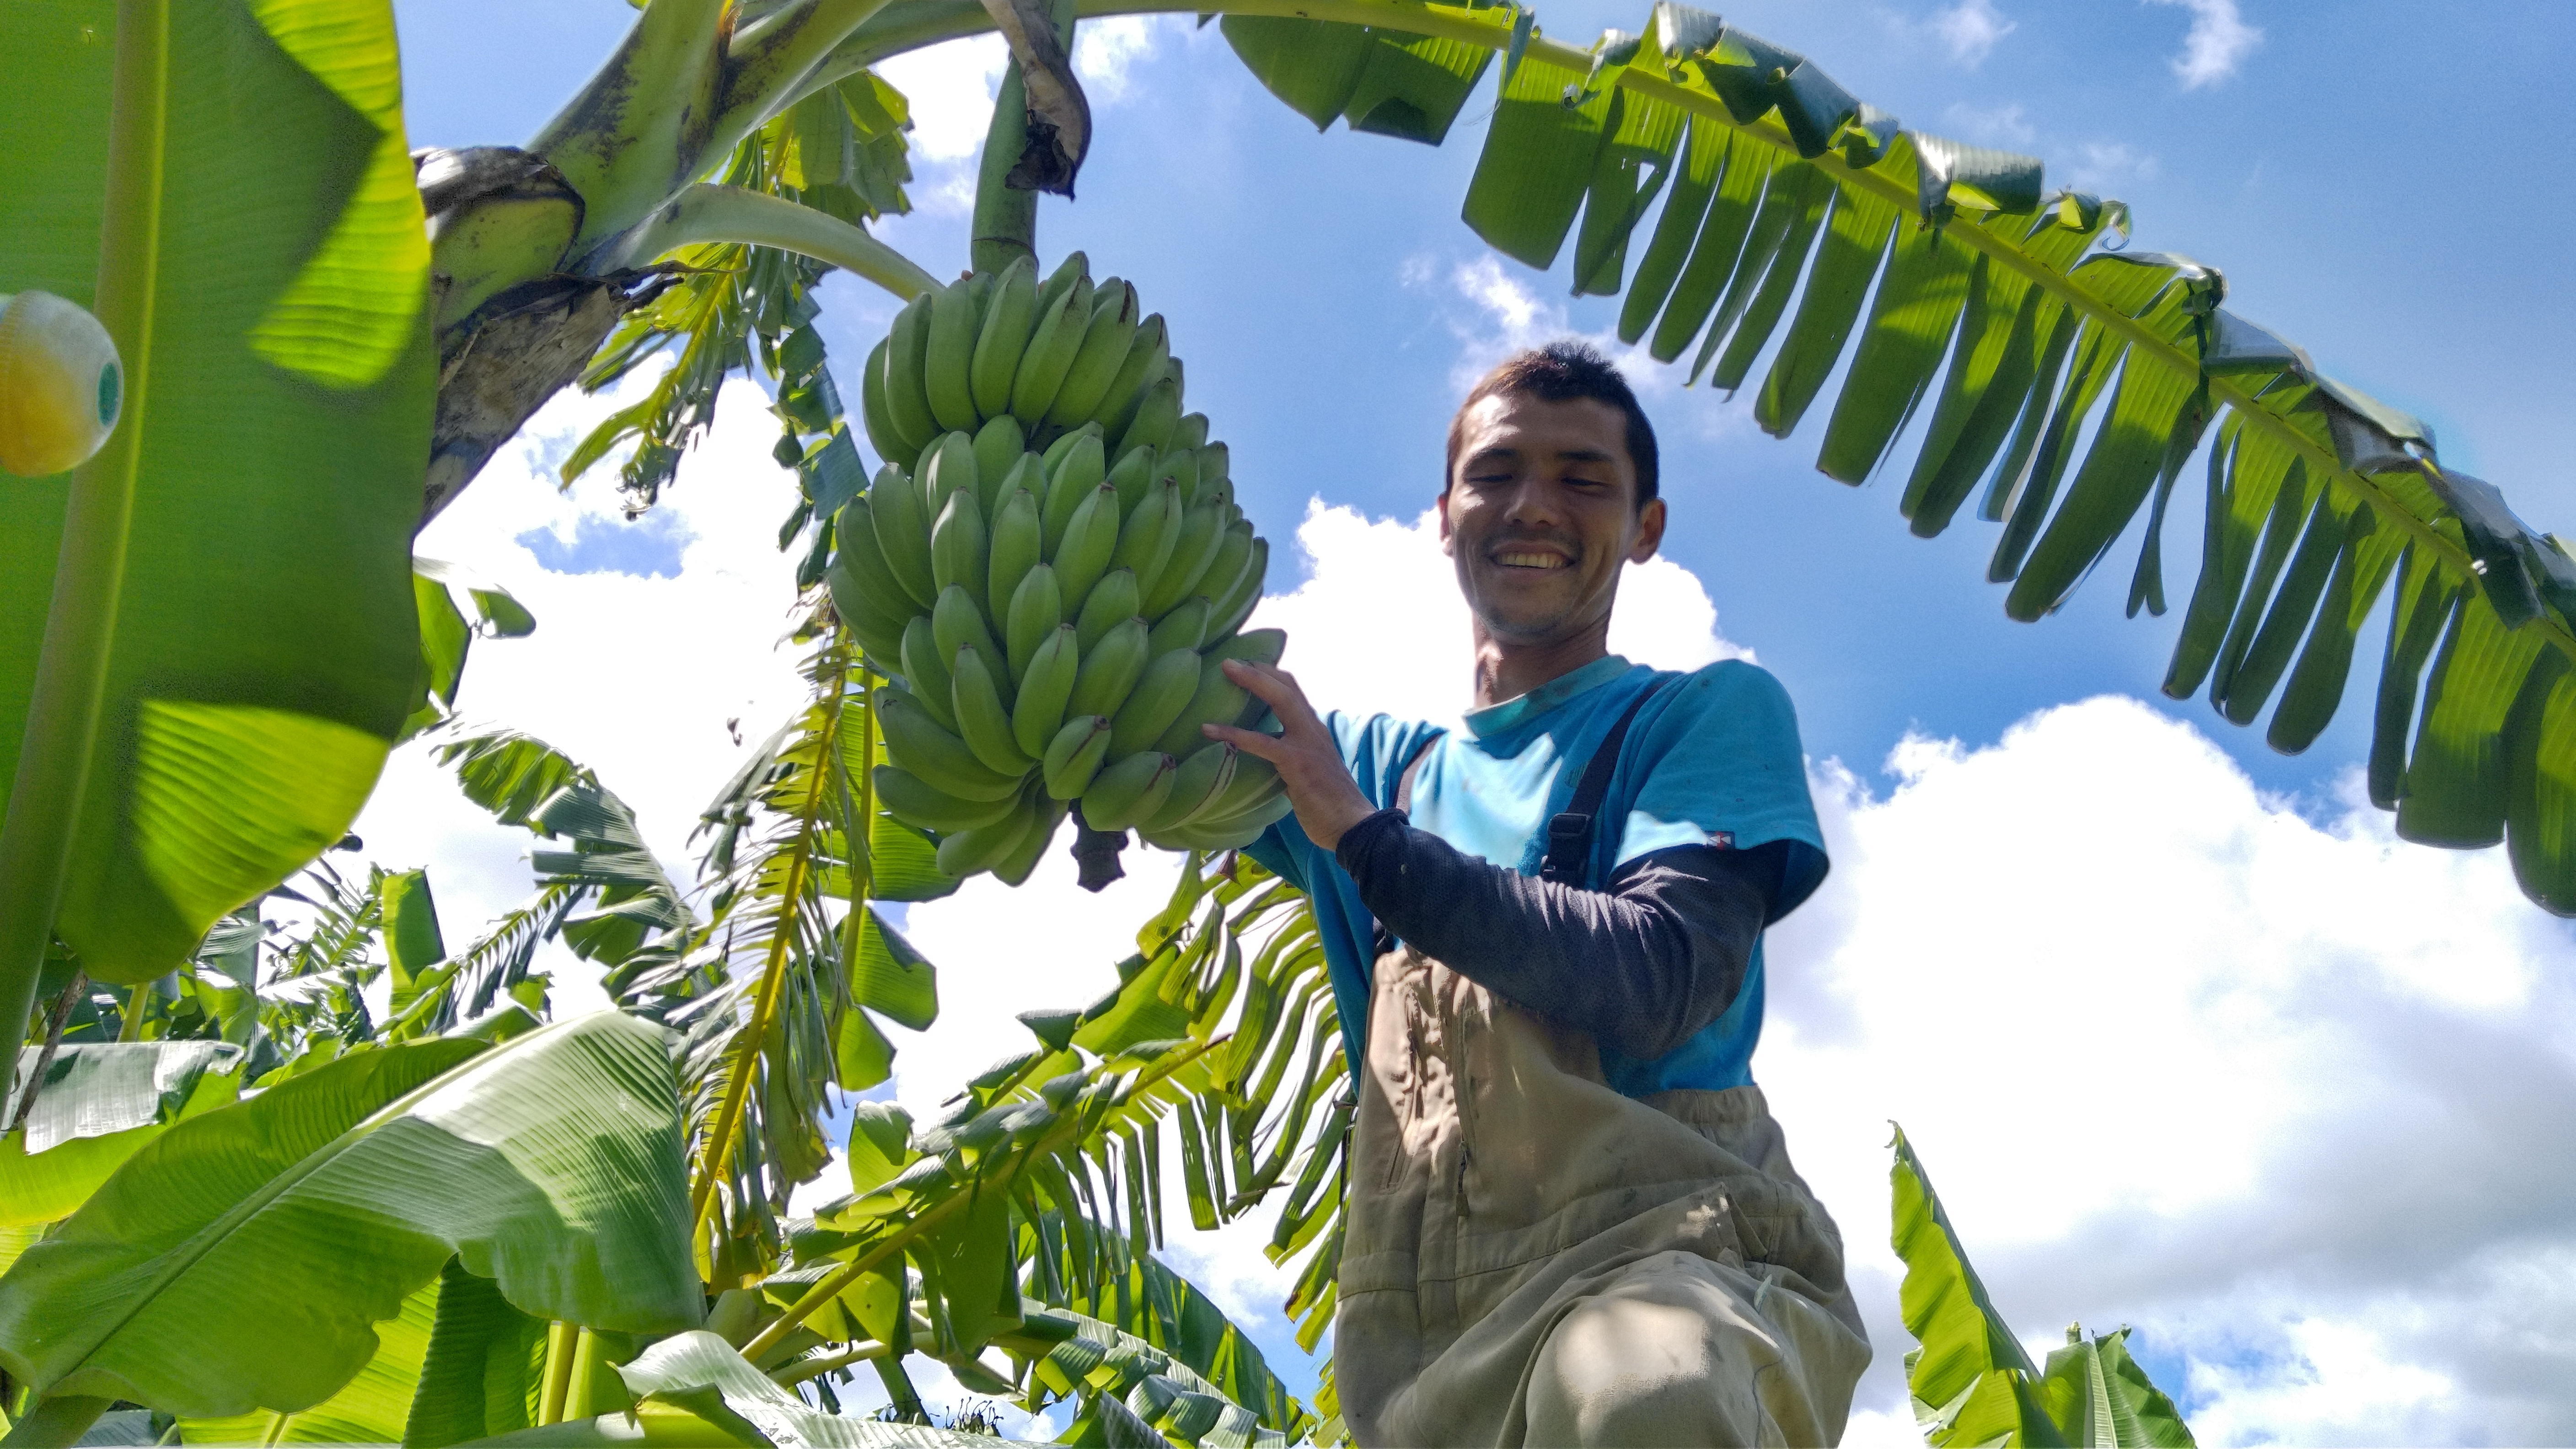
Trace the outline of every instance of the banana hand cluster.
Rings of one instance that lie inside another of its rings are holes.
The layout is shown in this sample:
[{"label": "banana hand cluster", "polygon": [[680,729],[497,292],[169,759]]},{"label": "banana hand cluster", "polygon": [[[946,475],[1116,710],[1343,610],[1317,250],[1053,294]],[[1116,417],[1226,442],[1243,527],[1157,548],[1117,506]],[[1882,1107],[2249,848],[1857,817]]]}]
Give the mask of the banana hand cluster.
[{"label": "banana hand cluster", "polygon": [[1043,281],[1026,258],[1000,274],[974,274],[910,303],[865,365],[863,424],[888,465],[837,515],[829,583],[837,609],[877,666],[899,677],[878,691],[875,711],[891,762],[872,772],[878,797],[897,818],[940,834],[939,865],[953,876],[988,870],[1014,885],[1026,878],[1070,809],[1096,830],[1136,829],[1147,842],[1173,850],[1245,845],[1290,808],[1271,765],[1201,736],[1205,722],[1261,726],[1269,711],[1221,673],[1225,659],[1277,662],[1286,641],[1280,630],[1238,631],[1261,596],[1268,550],[1234,502],[1226,445],[1208,442],[1205,416],[1181,413],[1182,373],[1159,315],[1139,320],[1135,289],[1115,278],[1093,283],[1078,252]]}]

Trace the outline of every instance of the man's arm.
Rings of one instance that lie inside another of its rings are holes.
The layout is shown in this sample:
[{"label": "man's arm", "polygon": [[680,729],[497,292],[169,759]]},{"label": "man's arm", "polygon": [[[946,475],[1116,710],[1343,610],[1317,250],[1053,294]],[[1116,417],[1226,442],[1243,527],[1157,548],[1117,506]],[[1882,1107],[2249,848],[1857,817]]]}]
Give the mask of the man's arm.
[{"label": "man's arm", "polygon": [[1400,938],[1505,998],[1592,1036],[1628,1057],[1649,1061],[1673,1051],[1732,1005],[1781,882],[1788,846],[1775,843],[1744,852],[1692,845],[1653,852],[1623,865],[1603,891],[1583,890],[1518,874],[1457,850],[1436,836],[1411,827],[1403,812],[1386,809],[1345,830],[1335,851],[1372,913]]},{"label": "man's arm", "polygon": [[1228,677],[1268,703],[1282,723],[1278,736],[1209,723],[1202,733],[1264,758],[1278,768],[1302,829],[1316,845],[1334,852],[1358,884],[1364,903],[1399,936],[1505,997],[1585,1030],[1629,1056],[1649,1060],[1663,1054],[1724,1012],[1740,986],[1753,945],[1778,893],[1785,853],[1678,847],[1639,858],[1614,878],[1610,892],[1590,892],[1533,880],[1458,851],[1406,822],[1400,811],[1380,811],[1359,789],[1331,734],[1285,670],[1235,661],[1225,665]]}]

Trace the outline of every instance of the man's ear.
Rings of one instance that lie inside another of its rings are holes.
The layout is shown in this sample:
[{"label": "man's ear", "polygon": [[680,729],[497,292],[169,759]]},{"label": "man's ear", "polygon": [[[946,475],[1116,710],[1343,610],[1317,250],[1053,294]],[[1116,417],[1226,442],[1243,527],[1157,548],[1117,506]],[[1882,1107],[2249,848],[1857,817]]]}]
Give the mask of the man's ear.
[{"label": "man's ear", "polygon": [[1445,486],[1435,500],[1435,508],[1438,518],[1438,532],[1444,556],[1454,556],[1454,543],[1452,526],[1448,508],[1451,492]]},{"label": "man's ear", "polygon": [[[1667,520],[1665,500],[1659,497],[1649,501],[1639,510],[1637,539],[1627,557],[1630,562],[1642,564],[1652,558],[1658,550]],[[1446,532],[1444,515],[1444,537]]]}]

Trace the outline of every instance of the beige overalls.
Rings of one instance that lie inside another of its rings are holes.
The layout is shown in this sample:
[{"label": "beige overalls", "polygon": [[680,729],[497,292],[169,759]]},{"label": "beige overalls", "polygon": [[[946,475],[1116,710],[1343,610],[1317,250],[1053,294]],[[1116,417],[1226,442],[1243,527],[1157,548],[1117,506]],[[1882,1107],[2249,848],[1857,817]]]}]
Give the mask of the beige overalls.
[{"label": "beige overalls", "polygon": [[1333,1350],[1340,1405],[1360,1446],[1702,1446],[1834,1444],[1870,1350],[1845,1280],[1839,1230],[1789,1164],[1782,1135],[1756,1086],[1628,1098],[1606,1086],[1590,1035],[1553,1025],[1405,946],[1376,963]]}]

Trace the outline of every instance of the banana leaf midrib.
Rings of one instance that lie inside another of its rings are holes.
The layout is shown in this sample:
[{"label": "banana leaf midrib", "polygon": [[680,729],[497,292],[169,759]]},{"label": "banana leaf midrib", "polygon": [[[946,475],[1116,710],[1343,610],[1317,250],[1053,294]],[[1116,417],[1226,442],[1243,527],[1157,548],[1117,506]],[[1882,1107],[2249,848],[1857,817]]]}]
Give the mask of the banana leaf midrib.
[{"label": "banana leaf midrib", "polygon": [[[1083,18],[1162,13],[1222,14],[1298,18],[1376,26],[1501,50],[1510,45],[1511,29],[1473,16],[1486,14],[1414,0],[1080,0],[1076,13]],[[2225,375],[2205,376],[2213,407],[2227,407],[2298,456],[2339,488],[2395,523],[2434,555],[2453,579],[2483,593],[2483,579],[2466,548],[2279,414],[2258,404],[2253,394]],[[978,0],[899,0],[859,27],[809,79],[809,89],[907,51],[993,29]],[[1950,236],[2067,303],[2074,310],[2120,336],[2132,352],[2185,376],[2202,377],[2198,362],[2067,274],[2040,263],[1980,226],[1948,227]],[[1775,110],[1749,123],[1736,121],[1719,99],[1693,90],[1642,66],[1618,68],[1615,83],[1793,154],[1797,151]],[[1857,167],[1830,149],[1807,160],[1846,186],[1878,195],[1911,212],[1918,202],[1912,186],[1873,167]],[[1588,74],[1595,62],[1592,52],[1532,33],[1522,57]],[[2576,634],[2544,610],[2526,624],[2571,659],[2576,659]]]}]

